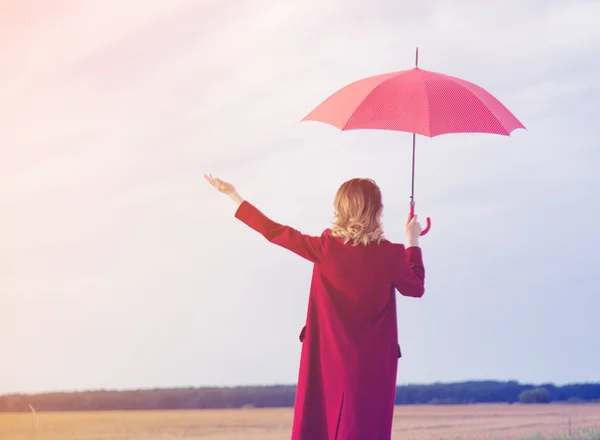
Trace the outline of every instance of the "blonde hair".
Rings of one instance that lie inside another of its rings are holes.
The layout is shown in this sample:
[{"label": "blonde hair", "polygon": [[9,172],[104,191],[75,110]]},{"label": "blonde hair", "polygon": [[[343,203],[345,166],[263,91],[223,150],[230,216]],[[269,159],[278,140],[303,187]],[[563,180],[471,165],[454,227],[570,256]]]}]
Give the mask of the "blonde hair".
[{"label": "blonde hair", "polygon": [[366,178],[356,178],[343,183],[338,190],[334,199],[334,221],[332,222],[331,235],[342,238],[345,245],[351,241],[354,246],[360,244],[367,245],[373,242],[380,243],[383,238],[383,229],[381,225],[381,217],[383,208],[381,191],[373,179]]}]

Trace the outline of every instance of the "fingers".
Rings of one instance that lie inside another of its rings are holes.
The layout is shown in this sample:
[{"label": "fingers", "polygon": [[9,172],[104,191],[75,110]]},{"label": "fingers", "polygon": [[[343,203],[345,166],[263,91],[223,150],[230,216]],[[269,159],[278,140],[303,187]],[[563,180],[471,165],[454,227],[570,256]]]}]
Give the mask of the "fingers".
[{"label": "fingers", "polygon": [[405,232],[410,234],[411,233],[415,232],[419,233],[422,231],[422,227],[420,223],[418,221],[418,217],[416,214],[414,215],[409,214],[406,221],[405,228]]},{"label": "fingers", "polygon": [[230,194],[234,189],[233,185],[217,177],[215,177],[211,174],[204,173],[204,177],[207,182],[211,184],[214,188],[221,192],[225,194]]},{"label": "fingers", "polygon": [[205,180],[207,180],[213,187],[217,188],[222,181],[219,179],[212,176],[212,174],[206,174],[205,172],[204,176]]},{"label": "fingers", "polygon": [[227,184],[227,182],[226,182],[221,179],[217,177],[212,176],[212,174],[206,174],[205,172],[204,177],[205,179],[212,184],[217,183],[223,184]]}]

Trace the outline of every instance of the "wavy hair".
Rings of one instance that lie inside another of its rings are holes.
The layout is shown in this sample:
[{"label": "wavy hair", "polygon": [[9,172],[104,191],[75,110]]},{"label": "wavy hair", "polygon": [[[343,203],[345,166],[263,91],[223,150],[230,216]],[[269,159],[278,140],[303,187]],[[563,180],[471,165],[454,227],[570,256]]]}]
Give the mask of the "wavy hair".
[{"label": "wavy hair", "polygon": [[374,242],[379,244],[384,237],[383,229],[381,225],[381,218],[383,209],[382,196],[380,189],[373,179],[365,178],[355,178],[343,183],[338,190],[334,199],[334,218],[331,229],[331,235],[341,238],[345,244],[351,242],[355,246],[359,244],[367,245]]}]

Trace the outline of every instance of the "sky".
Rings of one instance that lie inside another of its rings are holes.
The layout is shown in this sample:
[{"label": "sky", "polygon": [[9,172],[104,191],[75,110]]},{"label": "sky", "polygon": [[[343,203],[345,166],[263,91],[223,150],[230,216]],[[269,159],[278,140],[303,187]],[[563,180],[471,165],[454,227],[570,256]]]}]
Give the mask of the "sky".
[{"label": "sky", "polygon": [[422,299],[398,298],[399,338],[403,353],[398,370],[398,384],[490,379],[564,383],[599,381],[600,221],[600,129],[596,122],[600,99],[600,1],[507,0],[492,7],[480,1],[331,0],[279,1],[112,0],[103,2],[0,0],[0,393],[220,385],[295,384],[300,354],[299,336],[306,314],[312,264],[270,243],[234,218],[235,204],[205,183],[201,173],[209,172],[233,183],[241,194],[275,220],[315,236],[330,225],[333,195],[341,183],[352,177],[373,177],[384,193],[384,226],[388,239],[402,243],[410,186],[410,134],[370,130],[342,132],[331,126],[300,120],[331,93],[356,79],[413,67],[415,47],[419,46],[419,67],[473,81],[501,100],[528,128],[507,135],[459,134],[417,138],[416,212],[432,218],[432,229],[421,241],[427,274],[425,295]]}]

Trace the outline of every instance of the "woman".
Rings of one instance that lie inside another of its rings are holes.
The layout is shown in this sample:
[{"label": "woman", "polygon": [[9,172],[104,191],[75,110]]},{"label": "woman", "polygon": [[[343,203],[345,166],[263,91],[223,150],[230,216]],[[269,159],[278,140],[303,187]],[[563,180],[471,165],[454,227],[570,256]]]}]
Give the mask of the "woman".
[{"label": "woman", "polygon": [[222,193],[230,196],[237,206],[235,217],[262,235],[269,241],[293,252],[314,264],[305,329],[301,337],[303,341],[291,440],[389,440],[391,436],[398,359],[400,355],[398,346],[395,289],[405,296],[423,297],[425,273],[418,241],[421,229],[416,217],[408,218],[405,224],[406,245],[392,243],[384,238],[381,221],[383,207],[380,189],[373,180],[358,178],[347,181],[338,190],[334,200],[335,222],[319,236],[306,235],[290,227],[276,223],[240,196],[232,184],[205,174],[209,183]]}]

